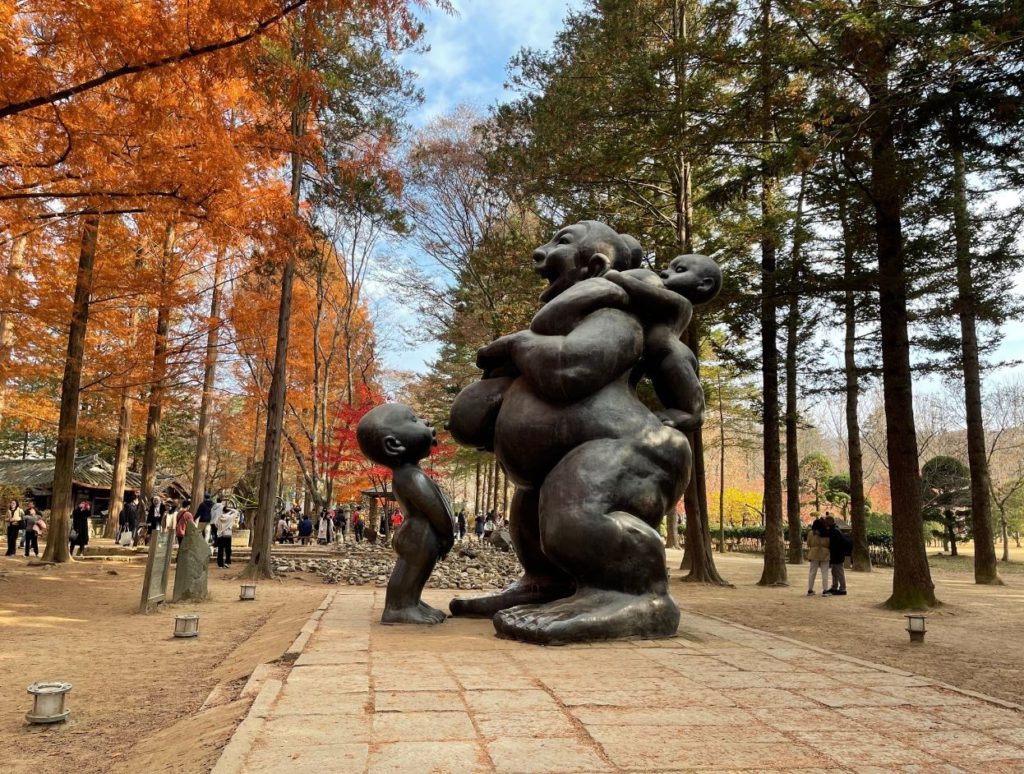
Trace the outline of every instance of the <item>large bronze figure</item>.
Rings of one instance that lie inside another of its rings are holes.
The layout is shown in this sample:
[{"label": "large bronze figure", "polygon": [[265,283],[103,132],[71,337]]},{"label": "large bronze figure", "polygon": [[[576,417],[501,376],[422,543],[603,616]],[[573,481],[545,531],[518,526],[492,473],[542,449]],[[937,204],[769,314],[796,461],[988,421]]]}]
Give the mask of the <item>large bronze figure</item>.
[{"label": "large bronze figure", "polygon": [[[499,635],[531,642],[550,644],[631,637],[666,637],[676,633],[680,612],[669,594],[664,546],[656,526],[679,500],[691,470],[691,450],[683,432],[700,425],[704,406],[692,353],[678,340],[695,304],[708,300],[720,289],[721,277],[716,265],[704,256],[680,256],[662,276],[638,268],[642,255],[637,241],[593,220],[565,227],[533,254],[536,269],[549,283],[530,328],[501,338],[479,350],[477,364],[483,371],[482,379],[462,391],[453,404],[449,427],[458,442],[494,451],[516,486],[510,516],[512,540],[525,572],[522,578],[496,595],[450,602],[453,615],[492,617]],[[644,373],[651,378],[666,410],[655,414],[636,398],[636,382]]]}]

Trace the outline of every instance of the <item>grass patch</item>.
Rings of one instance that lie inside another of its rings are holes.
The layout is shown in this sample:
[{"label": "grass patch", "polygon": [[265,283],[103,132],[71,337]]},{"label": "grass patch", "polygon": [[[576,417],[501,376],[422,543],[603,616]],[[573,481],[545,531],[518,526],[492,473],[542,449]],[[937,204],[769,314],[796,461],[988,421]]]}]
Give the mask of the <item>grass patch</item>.
[{"label": "grass patch", "polygon": [[[964,555],[954,557],[946,555],[932,554],[929,558],[929,564],[934,569],[940,569],[952,572],[974,573],[974,556]],[[997,570],[1000,575],[1009,575],[1024,574],[1024,562],[1013,561],[1006,563],[999,561],[997,565]]]}]

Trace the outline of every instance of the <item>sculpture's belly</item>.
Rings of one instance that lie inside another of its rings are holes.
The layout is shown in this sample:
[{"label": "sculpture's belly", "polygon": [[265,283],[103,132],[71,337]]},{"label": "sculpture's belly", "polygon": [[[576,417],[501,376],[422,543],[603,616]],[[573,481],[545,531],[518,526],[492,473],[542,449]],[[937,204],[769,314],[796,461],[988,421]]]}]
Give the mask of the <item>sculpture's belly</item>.
[{"label": "sculpture's belly", "polygon": [[549,403],[536,395],[524,378],[517,379],[506,392],[497,421],[495,436],[495,452],[513,481],[520,485],[538,486],[564,455],[584,442],[595,439],[633,437],[643,432],[662,428],[660,422],[639,402],[623,376],[584,400],[569,405]]}]

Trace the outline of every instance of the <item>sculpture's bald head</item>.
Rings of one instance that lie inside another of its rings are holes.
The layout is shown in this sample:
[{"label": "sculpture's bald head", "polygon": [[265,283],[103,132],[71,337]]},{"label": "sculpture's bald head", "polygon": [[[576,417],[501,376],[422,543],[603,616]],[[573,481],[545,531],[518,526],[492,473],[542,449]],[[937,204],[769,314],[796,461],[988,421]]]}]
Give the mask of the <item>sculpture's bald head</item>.
[{"label": "sculpture's bald head", "polygon": [[610,269],[625,270],[639,267],[642,257],[642,250],[637,240],[628,235],[619,234],[603,222],[587,220],[560,229],[548,243],[537,248],[533,254],[535,270],[550,283],[540,297],[545,302],[550,300],[578,281],[591,277],[600,276]]},{"label": "sculpture's bald head", "polygon": [[668,269],[660,273],[665,287],[688,299],[694,304],[703,304],[713,299],[721,289],[723,279],[721,269],[712,258],[699,254],[679,255],[671,261]]},{"label": "sculpture's bald head", "polygon": [[369,459],[378,464],[390,467],[406,463],[415,463],[427,457],[432,446],[436,444],[436,435],[432,426],[419,417],[407,406],[393,403],[379,406],[368,412],[357,425],[356,438],[361,451]]}]

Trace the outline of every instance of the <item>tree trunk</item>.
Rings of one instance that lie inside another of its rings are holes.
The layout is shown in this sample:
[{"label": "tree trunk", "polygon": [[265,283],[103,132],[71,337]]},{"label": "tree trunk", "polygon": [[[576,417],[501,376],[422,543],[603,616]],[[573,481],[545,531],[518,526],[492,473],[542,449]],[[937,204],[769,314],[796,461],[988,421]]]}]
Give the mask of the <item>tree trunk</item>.
[{"label": "tree trunk", "polygon": [[193,467],[193,475],[191,497],[193,511],[203,499],[205,493],[208,470],[208,460],[211,429],[210,424],[210,413],[217,366],[220,322],[219,313],[221,293],[221,274],[224,255],[224,250],[219,250],[215,261],[208,330],[203,384],[198,423],[196,454]]},{"label": "tree trunk", "polygon": [[761,241],[762,260],[761,336],[762,354],[764,499],[765,548],[763,573],[758,585],[783,585],[788,582],[783,545],[782,487],[781,483],[779,437],[778,354],[776,345],[777,325],[775,314],[775,246],[773,236]]},{"label": "tree trunk", "polygon": [[[274,577],[270,557],[274,533],[274,510],[280,486],[283,422],[286,405],[286,372],[294,278],[296,267],[296,248],[292,249],[282,273],[280,301],[274,362],[267,402],[265,439],[259,485],[256,521],[252,534],[252,549],[249,561],[239,577],[254,580]],[[297,151],[291,153],[291,197],[294,214],[299,213],[303,159]],[[291,112],[291,133],[296,143],[304,136],[306,128],[305,108],[296,107]],[[301,95],[298,99],[300,106],[305,104]]]},{"label": "tree trunk", "polygon": [[116,537],[118,526],[118,518],[122,507],[127,475],[132,409],[133,402],[130,393],[130,388],[126,385],[121,388],[119,401],[118,420],[118,432],[115,446],[108,515],[104,530],[104,537],[109,539]]},{"label": "tree trunk", "polygon": [[719,519],[718,548],[720,553],[725,553],[724,514],[725,470],[726,458],[724,414],[721,373],[719,373],[718,384],[718,401],[720,446],[719,473],[719,502],[718,515]]},{"label": "tree trunk", "polygon": [[887,54],[868,50],[865,55],[870,59],[873,53],[876,68],[872,75],[868,128],[871,142],[871,185],[879,268],[879,300],[884,409],[886,420],[886,444],[892,507],[894,568],[892,593],[885,606],[895,609],[930,607],[937,604],[923,537],[921,484],[918,463],[919,456],[914,413],[907,306],[907,282],[902,231],[902,194],[887,81],[888,65],[882,63]]},{"label": "tree trunk", "polygon": [[500,483],[501,471],[496,456],[492,464],[492,492],[491,497],[492,509],[495,511],[496,521],[500,520],[502,515],[499,511],[499,500],[498,495],[500,487]]},{"label": "tree trunk", "polygon": [[785,585],[787,581],[783,535],[781,468],[779,433],[779,387],[776,306],[777,229],[774,224],[777,213],[778,182],[769,166],[770,143],[774,139],[770,78],[772,11],[772,0],[761,0],[761,27],[760,76],[763,88],[760,121],[760,131],[762,144],[761,197],[761,288],[760,311],[762,356],[764,501],[765,541],[764,566],[759,585]]},{"label": "tree trunk", "polygon": [[[131,437],[131,423],[134,400],[132,394],[135,389],[126,384],[120,389],[118,417],[118,432],[115,445],[108,515],[104,531],[104,537],[110,539],[115,538],[126,485]],[[128,342],[134,351],[137,339],[140,311],[140,307],[134,304],[129,311],[129,323]],[[143,252],[140,247],[136,253],[135,267],[137,274],[143,264]],[[133,382],[134,373],[126,375],[127,382]]]},{"label": "tree trunk", "polygon": [[1000,507],[1000,518],[1002,545],[1002,553],[1001,560],[1004,564],[1010,562],[1009,551],[1009,536],[1008,523],[1004,509]]},{"label": "tree trunk", "polygon": [[[731,585],[721,577],[715,564],[706,509],[701,509],[700,481],[704,479],[704,453],[701,430],[688,434],[693,452],[695,473],[688,484],[684,498],[684,507],[686,512],[685,545],[684,562],[688,565],[680,568],[690,570],[683,580],[687,582],[695,582],[727,586]],[[706,503],[706,490],[702,501]]]},{"label": "tree trunk", "polygon": [[167,367],[167,341],[170,317],[170,300],[168,296],[170,288],[169,274],[175,238],[175,226],[169,223],[166,230],[162,258],[154,353],[151,371],[151,383],[148,404],[147,424],[141,477],[140,518],[147,512],[155,490],[157,459],[157,448],[161,428],[162,406]]},{"label": "tree trunk", "polygon": [[844,347],[845,413],[850,481],[850,515],[852,531],[852,567],[855,571],[868,572],[872,569],[866,529],[867,516],[864,489],[863,460],[859,423],[859,373],[856,362],[856,294],[851,288],[854,281],[855,263],[854,237],[849,218],[846,189],[842,181],[837,179],[839,215],[842,232],[844,261],[844,282],[847,288],[844,295]]},{"label": "tree trunk", "polygon": [[802,529],[800,509],[800,472],[798,446],[798,368],[799,305],[798,286],[801,270],[801,251],[803,238],[802,225],[806,177],[802,173],[794,229],[788,294],[786,357],[785,361],[786,393],[785,429],[786,437],[786,512],[788,523],[788,563],[798,565],[803,563]]},{"label": "tree trunk", "polygon": [[51,508],[46,547],[43,556],[43,561],[63,563],[70,560],[69,539],[69,516],[74,504],[71,495],[80,400],[80,388],[98,235],[100,220],[98,214],[84,217],[82,236],[68,339],[67,355],[61,389],[61,398]]},{"label": "tree trunk", "polygon": [[480,459],[478,458],[475,465],[475,480],[474,503],[474,516],[476,517],[480,515],[482,506],[482,488],[481,473],[482,463]]},{"label": "tree trunk", "polygon": [[15,299],[14,287],[22,268],[28,240],[27,235],[21,235],[15,239],[10,259],[7,268],[7,284],[5,296],[0,305],[0,419],[2,419],[6,405],[7,385],[12,346],[14,341]]},{"label": "tree trunk", "polygon": [[964,155],[959,136],[960,117],[958,108],[953,108],[956,112],[952,120],[954,229],[956,248],[956,271],[965,403],[967,444],[971,484],[971,520],[974,544],[974,575],[976,584],[1003,585],[998,575],[992,528],[992,515],[989,494],[989,470],[986,448],[980,381],[980,365],[976,326],[977,314],[977,300],[972,273],[971,228],[967,197],[967,175]]}]

